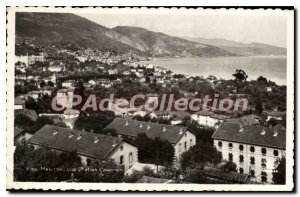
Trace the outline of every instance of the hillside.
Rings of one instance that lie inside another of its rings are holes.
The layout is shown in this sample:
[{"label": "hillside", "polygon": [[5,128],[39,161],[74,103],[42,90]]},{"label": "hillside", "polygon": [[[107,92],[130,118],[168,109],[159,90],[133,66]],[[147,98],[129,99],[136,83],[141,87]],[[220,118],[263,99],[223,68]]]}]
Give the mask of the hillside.
[{"label": "hillside", "polygon": [[118,27],[111,29],[103,26],[74,14],[58,13],[16,13],[16,37],[17,41],[25,38],[34,44],[41,46],[53,46],[63,48],[65,43],[70,43],[78,46],[91,48],[101,50],[113,50],[120,53],[123,53],[131,51],[138,54],[142,54],[152,56],[199,56],[204,57],[227,56],[234,56],[235,54],[214,46],[205,45],[175,37],[169,36],[165,34],[152,32],[142,28],[132,27]]},{"label": "hillside", "polygon": [[127,40],[127,38],[120,34],[110,29],[73,14],[61,13],[16,13],[16,40],[25,38],[38,45],[62,47],[61,45],[64,43],[69,42],[82,47],[87,47],[94,48],[100,50],[104,50],[127,51],[131,50],[138,51],[128,45],[126,45],[121,43],[117,40],[126,40],[129,44],[131,40]]},{"label": "hillside", "polygon": [[276,47],[278,46],[269,45],[261,43],[252,43],[246,44],[248,43],[239,42],[223,39],[212,39],[200,38],[184,37],[185,39],[196,42],[204,44],[213,45],[223,49],[227,51],[241,55],[251,56],[260,55],[286,55],[286,48]]},{"label": "hillside", "polygon": [[154,32],[148,30],[143,28],[127,26],[118,26],[112,29],[121,34],[126,36],[135,42],[134,47],[141,51],[146,52],[154,56],[197,56],[204,57],[227,56],[234,56],[235,54],[229,52],[223,49],[214,46],[206,45],[190,41],[180,38],[167,35],[162,33]]}]

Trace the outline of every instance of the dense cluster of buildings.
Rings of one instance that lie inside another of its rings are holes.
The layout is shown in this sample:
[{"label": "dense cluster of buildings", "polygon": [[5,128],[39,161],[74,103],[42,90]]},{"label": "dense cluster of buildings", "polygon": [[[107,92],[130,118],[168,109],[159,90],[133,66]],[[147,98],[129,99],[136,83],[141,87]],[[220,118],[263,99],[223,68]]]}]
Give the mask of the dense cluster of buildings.
[{"label": "dense cluster of buildings", "polygon": [[[149,112],[144,109],[129,108],[123,112],[112,109],[116,117],[106,128],[116,130],[117,137],[102,135],[74,129],[74,123],[81,113],[77,110],[71,109],[55,114],[48,112],[37,114],[33,109],[26,109],[25,102],[30,98],[37,100],[44,95],[57,96],[56,104],[64,108],[69,105],[69,99],[73,97],[76,81],[71,79],[62,81],[61,88],[57,88],[57,79],[67,71],[63,63],[54,63],[42,70],[50,76],[31,76],[26,73],[26,69],[34,63],[47,61],[42,53],[38,56],[16,56],[16,85],[23,85],[28,82],[36,86],[37,90],[29,91],[15,98],[15,114],[21,114],[36,122],[37,116],[48,116],[63,122],[67,128],[50,125],[44,126],[33,135],[28,133],[24,130],[16,127],[14,133],[15,144],[25,140],[36,148],[46,146],[58,152],[75,150],[80,157],[83,164],[88,165],[94,159],[102,161],[114,160],[116,164],[124,165],[125,173],[144,165],[138,161],[138,147],[126,139],[134,140],[140,133],[145,133],[151,140],[158,137],[167,141],[173,146],[175,151],[174,162],[179,162],[182,154],[196,145],[196,135],[186,127],[180,126],[186,116],[201,127],[216,129],[213,135],[214,145],[222,154],[223,160],[236,162],[238,173],[243,175],[238,177],[235,172],[231,174],[233,182],[242,183],[249,177],[254,177],[256,183],[272,183],[272,173],[275,168],[274,164],[277,159],[285,156],[286,143],[286,129],[281,124],[271,127],[262,126],[262,120],[260,116],[252,115],[245,115],[239,118],[224,114],[219,114],[208,111],[200,111],[195,113],[175,111],[155,111]],[[173,73],[161,67],[150,65],[141,66],[133,62],[137,58],[133,54],[113,55],[109,52],[105,53],[88,49],[84,49],[75,53],[70,51],[60,51],[77,57],[79,62],[94,60],[111,65],[121,62],[129,68],[121,71],[114,67],[104,68],[97,67],[97,69],[104,70],[109,75],[118,75],[115,79],[101,78],[91,79],[84,83],[85,87],[93,89],[96,85],[108,89],[122,83],[122,79],[119,75],[126,77],[135,76],[131,79],[143,84],[155,82],[163,87],[177,87],[179,82],[183,82],[187,79],[176,78]],[[145,117],[148,114],[151,119],[169,120],[171,124],[162,124],[150,122],[133,120],[135,116]],[[282,120],[286,113],[277,111],[266,111],[267,121],[272,119]],[[221,177],[225,175],[220,172],[215,172],[211,169],[205,172],[212,177]],[[158,99],[158,94],[148,94],[147,99]],[[139,182],[146,182],[153,178],[144,176]],[[195,93],[182,92],[186,96],[190,96]],[[171,182],[168,180],[155,180],[155,181]],[[42,81],[46,83],[42,86],[40,85]]]}]

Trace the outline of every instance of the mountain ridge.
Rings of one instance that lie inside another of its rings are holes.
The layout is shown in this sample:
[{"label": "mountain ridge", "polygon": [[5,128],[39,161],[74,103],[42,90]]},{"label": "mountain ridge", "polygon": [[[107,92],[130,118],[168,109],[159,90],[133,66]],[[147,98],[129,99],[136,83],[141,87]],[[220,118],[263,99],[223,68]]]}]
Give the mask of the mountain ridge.
[{"label": "mountain ridge", "polygon": [[16,40],[28,39],[33,43],[38,45],[63,47],[63,42],[68,42],[73,43],[82,47],[87,47],[102,50],[113,50],[120,53],[133,52],[139,54],[156,57],[165,56],[191,56],[206,57],[229,56],[237,56],[235,53],[229,52],[224,49],[210,45],[206,45],[161,33],[157,32],[153,32],[143,28],[127,26],[120,26],[111,29],[80,16],[74,14],[66,13],[16,13]]},{"label": "mountain ridge", "polygon": [[210,44],[218,47],[228,51],[234,53],[241,55],[249,56],[258,55],[286,55],[287,49],[285,48],[272,45],[268,44],[260,43],[256,42],[246,43],[219,38],[214,39],[210,39],[198,37],[182,37],[185,38],[185,39],[205,44]]}]

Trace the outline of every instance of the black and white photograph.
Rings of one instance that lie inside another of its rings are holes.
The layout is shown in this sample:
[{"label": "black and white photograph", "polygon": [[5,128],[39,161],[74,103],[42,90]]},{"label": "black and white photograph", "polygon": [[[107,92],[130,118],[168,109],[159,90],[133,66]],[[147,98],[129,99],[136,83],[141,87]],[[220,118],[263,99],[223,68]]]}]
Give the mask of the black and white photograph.
[{"label": "black and white photograph", "polygon": [[290,191],[294,189],[294,8],[280,9],[213,9],[197,8],[193,9],[179,8],[101,8],[7,7],[7,185],[7,189],[24,189],[136,191]]}]

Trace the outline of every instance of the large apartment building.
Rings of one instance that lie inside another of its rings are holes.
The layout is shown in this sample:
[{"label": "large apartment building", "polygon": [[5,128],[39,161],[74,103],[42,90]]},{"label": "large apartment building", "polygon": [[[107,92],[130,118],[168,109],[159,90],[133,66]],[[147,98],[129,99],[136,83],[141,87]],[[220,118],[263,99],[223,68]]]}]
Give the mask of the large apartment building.
[{"label": "large apartment building", "polygon": [[285,157],[286,143],[286,129],[280,124],[273,127],[267,127],[256,125],[244,125],[240,123],[233,123],[223,122],[216,130],[212,137],[214,140],[214,144],[217,150],[221,152],[224,160],[233,161],[237,166],[238,171],[243,174],[249,174],[252,179],[257,182],[268,183],[272,183],[272,173],[275,166],[275,161],[279,158]]},{"label": "large apartment building", "polygon": [[167,141],[172,144],[175,150],[175,154],[176,160],[179,160],[183,152],[188,151],[191,147],[195,145],[196,141],[196,136],[185,127],[154,123],[148,122],[138,121],[120,118],[117,118],[107,126],[107,128],[116,130],[117,135],[125,136],[132,139],[136,138],[139,133],[145,133],[149,138],[153,139],[159,137]]}]

